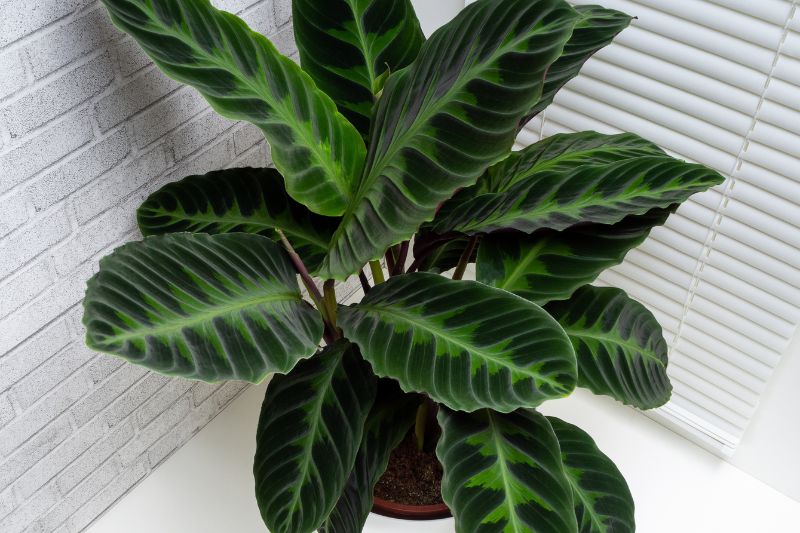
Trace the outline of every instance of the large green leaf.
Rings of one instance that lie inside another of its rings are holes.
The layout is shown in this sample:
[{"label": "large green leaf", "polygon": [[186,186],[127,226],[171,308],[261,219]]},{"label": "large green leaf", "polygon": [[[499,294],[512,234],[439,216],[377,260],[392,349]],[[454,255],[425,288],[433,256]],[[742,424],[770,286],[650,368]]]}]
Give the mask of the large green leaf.
[{"label": "large green leaf", "polygon": [[536,411],[522,409],[507,415],[485,410],[472,414],[452,411],[441,408],[438,417],[443,432],[437,448],[437,455],[444,468],[442,487],[443,499],[453,512],[457,533],[575,533],[577,530],[572,491],[566,476],[558,442],[547,419]]},{"label": "large green leaf", "polygon": [[598,449],[593,439],[585,432],[579,428],[554,417],[547,417],[558,439],[567,476],[572,487],[579,533],[635,533],[634,501],[624,477],[614,463]]},{"label": "large green leaf", "polygon": [[488,166],[505,157],[513,144],[519,121],[540,97],[546,69],[560,54],[577,19],[577,13],[562,0],[480,0],[467,7],[451,22],[436,32],[423,46],[417,59],[407,68],[395,73],[389,78],[376,108],[372,128],[372,140],[363,177],[334,237],[330,254],[323,268],[324,277],[342,279],[354,272],[369,260],[379,258],[387,247],[410,238],[422,222],[432,219],[438,205],[461,187],[472,185]]},{"label": "large green leaf", "polygon": [[271,372],[289,372],[300,359],[312,356],[322,336],[323,326],[319,313],[302,300],[294,270],[284,251],[270,239],[258,235],[238,234],[214,235],[180,233],[154,237],[122,246],[101,261],[99,273],[89,280],[84,305],[88,347],[113,354],[165,374],[209,381],[230,379],[260,382]]},{"label": "large green leaf", "polygon": [[580,70],[589,58],[602,48],[606,46],[623,30],[628,27],[632,19],[628,14],[595,5],[574,6],[580,15],[580,19],[577,24],[570,39],[567,43],[561,56],[548,70],[542,96],[522,122],[526,123],[552,103],[556,94],[566,83],[579,74]]},{"label": "large green leaf", "polygon": [[[419,260],[418,270],[437,273],[446,272],[456,267],[468,247],[470,238],[459,234],[440,235],[425,231],[421,231],[414,237],[414,258]],[[475,263],[478,252],[477,247],[469,261]]]},{"label": "large green leaf", "polygon": [[633,134],[605,135],[594,132],[555,135],[515,153],[491,169],[480,183],[459,193],[442,207],[432,228],[438,233],[457,231],[472,234],[510,228],[530,232],[543,228],[560,230],[581,222],[613,224],[630,215],[643,214],[654,208],[664,208],[684,201],[692,195],[724,181],[719,173],[701,165],[687,163],[669,156],[655,145]]},{"label": "large green leaf", "polygon": [[421,402],[420,396],[404,394],[393,380],[383,379],[378,382],[378,393],[365,425],[364,433],[354,466],[342,495],[332,513],[320,529],[321,533],[360,533],[373,505],[373,494],[375,486],[387,467],[391,453],[401,442],[415,421],[417,409]]},{"label": "large green leaf", "polygon": [[396,379],[404,390],[429,394],[435,400],[456,409],[472,411],[486,407],[506,412],[525,406],[534,407],[551,398],[562,397],[570,393],[575,383],[575,357],[569,340],[555,321],[540,307],[510,293],[469,281],[456,281],[431,273],[416,273],[395,277],[373,288],[358,305],[341,308],[339,324],[347,337],[359,345],[365,358],[370,362],[378,375]]},{"label": "large green leaf", "polygon": [[678,206],[665,209],[654,209],[643,215],[631,215],[614,225],[594,224],[580,224],[561,231],[543,229],[530,235],[517,232],[500,232],[486,235],[480,243],[477,265],[477,278],[480,282],[512,292],[542,306],[550,301],[567,299],[579,288],[594,281],[603,270],[622,262],[627,253],[645,240],[653,227],[664,224],[667,218]]},{"label": "large green leaf", "polygon": [[283,180],[277,170],[270,168],[236,168],[188,177],[178,182],[166,185],[147,199],[138,211],[139,228],[145,236],[179,232],[205,233],[214,234],[240,232],[260,234],[272,238],[276,237],[275,228],[283,230],[307,266],[313,271],[318,267],[327,252],[328,244],[338,222],[336,218],[316,215],[286,194]]},{"label": "large green leaf", "polygon": [[587,286],[577,291],[569,300],[549,303],[545,308],[564,328],[571,340],[578,358],[579,385],[599,394],[607,395],[641,409],[651,409],[661,406],[669,400],[672,388],[667,373],[667,344],[663,337],[662,328],[650,311],[641,304],[631,299],[621,289]]},{"label": "large green leaf", "polygon": [[364,425],[375,396],[375,377],[352,345],[346,341],[339,341],[308,360],[301,362],[289,375],[275,377],[270,384],[263,403],[257,433],[257,447],[253,469],[256,486],[256,496],[263,519],[272,533],[311,533],[319,528],[336,504],[344,488],[354,464],[364,430]]},{"label": "large green leaf", "polygon": [[116,25],[134,37],[156,64],[169,76],[197,88],[219,114],[231,119],[249,121],[260,128],[271,145],[274,163],[286,180],[288,194],[315,212],[324,215],[341,215],[353,194],[363,165],[366,149],[359,133],[337,110],[335,103],[314,84],[313,80],[288,58],[280,54],[273,44],[234,15],[215,9],[208,0],[102,0]]},{"label": "large green leaf", "polygon": [[416,57],[425,39],[410,0],[330,0],[323,2],[316,0],[293,0],[293,17],[294,29],[303,69],[310,74],[320,88],[333,98],[342,113],[366,136],[369,132],[370,120],[380,78],[388,71],[394,72],[410,64]]}]

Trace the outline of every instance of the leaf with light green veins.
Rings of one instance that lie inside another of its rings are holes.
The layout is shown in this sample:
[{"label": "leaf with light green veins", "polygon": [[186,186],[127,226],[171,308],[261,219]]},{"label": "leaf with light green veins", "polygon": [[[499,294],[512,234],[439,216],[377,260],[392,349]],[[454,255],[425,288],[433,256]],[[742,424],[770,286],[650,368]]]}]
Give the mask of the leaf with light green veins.
[{"label": "leaf with light green veins", "polygon": [[513,145],[519,122],[540,97],[547,68],[560,54],[577,20],[578,14],[563,0],[481,0],[468,6],[453,20],[435,33],[423,46],[418,57],[411,65],[389,77],[375,111],[371,131],[372,138],[364,174],[332,242],[330,254],[322,268],[323,277],[342,279],[355,272],[369,260],[380,258],[387,247],[410,238],[422,223],[432,219],[438,205],[460,188],[472,185],[488,166],[505,157]]},{"label": "leaf with light green veins", "polygon": [[[417,233],[414,239],[414,259],[420,259],[418,271],[443,273],[456,268],[469,243],[470,238],[459,234],[439,235],[424,231]],[[468,263],[475,263],[478,251],[477,247]]]},{"label": "leaf with light green veins", "polygon": [[286,188],[291,196],[318,214],[333,216],[341,215],[353,196],[363,165],[366,149],[359,133],[337,110],[335,103],[290,59],[280,54],[270,41],[250,28],[235,15],[215,9],[208,0],[102,0],[116,25],[133,37],[165,74],[198,90],[219,114],[229,119],[249,121],[259,127],[271,145],[274,163],[286,180]]},{"label": "leaf with light green veins", "polygon": [[364,431],[364,425],[375,397],[376,380],[367,363],[362,360],[354,346],[346,341],[338,341],[310,359],[301,362],[290,374],[274,378],[268,388],[262,407],[257,432],[257,446],[254,465],[256,499],[264,521],[272,533],[311,533],[320,527],[339,500],[355,462]]},{"label": "leaf with light green veins", "polygon": [[258,383],[271,373],[284,373],[315,352],[324,330],[320,314],[302,299],[292,265],[283,249],[266,237],[239,233],[214,235],[180,233],[147,238],[143,241],[126,244],[101,260],[99,273],[89,280],[84,305],[84,324],[87,330],[87,345],[92,349],[120,356],[128,361],[168,375],[208,381],[240,380]]},{"label": "leaf with light green veins", "polygon": [[626,481],[614,462],[600,451],[594,441],[586,432],[575,426],[554,417],[547,417],[559,442],[567,477],[572,487],[579,533],[635,533],[635,504]]},{"label": "leaf with light green veins", "polygon": [[477,280],[488,285],[507,290],[542,306],[550,301],[567,299],[579,288],[594,281],[607,268],[621,263],[629,251],[644,242],[653,227],[663,225],[677,206],[666,209],[654,209],[643,215],[632,215],[613,225],[595,224],[580,224],[561,231],[543,229],[530,235],[518,232],[500,232],[486,235],[482,240],[479,248],[477,266]]},{"label": "leaf with light green veins", "polygon": [[180,181],[166,185],[147,199],[137,212],[140,229],[145,236],[179,232],[218,234],[239,232],[260,234],[277,240],[275,229],[282,229],[306,265],[313,273],[324,258],[331,237],[339,219],[314,214],[303,205],[292,199],[286,192],[283,179],[276,169],[268,168],[235,168],[187,177]]},{"label": "leaf with light green veins", "polygon": [[333,98],[342,113],[366,136],[369,132],[374,96],[378,92],[379,78],[388,71],[395,72],[410,64],[416,57],[425,39],[410,0],[330,0],[323,2],[316,0],[293,0],[293,25],[303,69],[310,74],[320,88]]},{"label": "leaf with light green veins", "polygon": [[441,408],[438,417],[442,432],[436,451],[443,468],[442,497],[453,513],[457,533],[575,533],[577,529],[572,490],[566,476],[558,442],[549,422],[544,416],[533,410],[519,410],[505,415],[487,410],[469,414]]},{"label": "leaf with light green veins", "polygon": [[501,229],[515,229],[529,233],[542,228],[561,230],[578,223],[614,224],[629,215],[641,215],[655,208],[667,208],[724,181],[718,172],[698,164],[692,164],[670,157],[655,145],[633,134],[607,135],[594,132],[555,135],[513,154],[492,168],[477,185],[461,191],[442,206],[431,229],[439,234],[455,231],[471,234],[490,232]]},{"label": "leaf with light green veins", "polygon": [[540,307],[510,293],[470,281],[457,281],[429,273],[415,273],[395,277],[374,287],[358,305],[340,308],[339,324],[347,338],[358,344],[365,359],[371,363],[377,375],[397,379],[404,391],[426,393],[433,399],[454,409],[469,411],[486,408],[507,412],[523,407],[536,407],[546,400],[567,395],[573,390],[576,376],[575,356],[569,340],[559,325]]},{"label": "leaf with light green veins", "polygon": [[569,81],[578,75],[584,64],[598,51],[611,43],[618,34],[630,25],[632,18],[625,13],[595,5],[583,5],[574,7],[580,15],[580,19],[577,24],[570,39],[567,43],[561,56],[550,68],[547,73],[543,93],[541,98],[522,122],[526,123],[550,105],[558,91]]},{"label": "leaf with light green veins", "polygon": [[361,531],[373,506],[373,493],[376,484],[386,470],[391,453],[401,442],[415,421],[417,409],[423,399],[419,395],[404,394],[394,380],[382,379],[378,383],[378,390],[375,402],[365,424],[364,435],[356,459],[355,464],[342,495],[333,511],[320,529],[320,533],[357,533]]},{"label": "leaf with light green veins", "polygon": [[549,303],[545,308],[564,328],[571,340],[578,358],[578,384],[598,394],[606,395],[641,409],[651,409],[659,407],[670,400],[672,387],[667,375],[668,349],[661,327],[651,312],[641,304],[631,299],[621,289],[586,286],[578,290],[569,300]]}]

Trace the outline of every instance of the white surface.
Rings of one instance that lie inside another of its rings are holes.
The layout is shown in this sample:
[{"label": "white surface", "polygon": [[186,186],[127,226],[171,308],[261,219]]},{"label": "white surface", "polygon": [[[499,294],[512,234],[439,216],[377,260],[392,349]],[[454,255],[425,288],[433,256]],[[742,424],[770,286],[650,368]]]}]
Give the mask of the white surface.
[{"label": "white surface", "polygon": [[[636,499],[638,531],[642,533],[785,533],[795,531],[800,505],[720,459],[707,453],[640,414],[602,398],[581,391],[572,398],[548,404],[544,410],[581,426],[593,435],[602,449],[615,460],[627,478]],[[255,445],[254,436],[264,386],[250,388],[223,413],[89,529],[89,533],[266,533],[254,501],[251,468]],[[413,527],[414,533],[451,533],[454,529],[449,521],[410,524],[372,516],[365,529],[367,533],[406,533]]]},{"label": "white surface", "polygon": [[464,0],[412,0],[412,3],[421,22],[424,33],[428,36],[439,27],[453,18],[464,6]]}]

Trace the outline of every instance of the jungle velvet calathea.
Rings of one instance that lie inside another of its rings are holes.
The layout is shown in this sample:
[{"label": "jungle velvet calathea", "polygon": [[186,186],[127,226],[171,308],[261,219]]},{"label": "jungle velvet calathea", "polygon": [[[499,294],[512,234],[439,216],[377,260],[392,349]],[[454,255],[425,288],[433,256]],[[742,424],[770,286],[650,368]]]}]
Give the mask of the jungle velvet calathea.
[{"label": "jungle velvet calathea", "polygon": [[[604,269],[617,264],[688,197],[723,181],[718,172],[672,158],[654,144],[632,134],[606,135],[594,132],[554,135],[514,154],[510,151],[521,126],[542,111],[588,58],[630,24],[630,16],[597,6],[572,7],[563,0],[478,0],[426,40],[409,0],[293,0],[294,29],[303,69],[235,16],[214,8],[208,0],[102,0],[116,25],[132,36],[167,75],[198,90],[221,116],[256,124],[270,144],[275,168],[222,170],[170,184],[148,198],[137,213],[144,241],[126,244],[101,261],[99,272],[90,280],[84,304],[88,346],[168,375],[207,381],[242,380],[257,383],[272,375],[261,413],[254,469],[257,502],[266,525],[272,533],[359,532],[371,508],[373,489],[392,452],[411,428],[421,404],[436,402],[441,433],[436,452],[444,470],[442,492],[459,532],[622,533],[635,531],[633,499],[619,471],[583,430],[535,410],[547,400],[567,396],[578,386],[642,409],[656,408],[670,399],[666,344],[654,315],[620,290],[590,285]],[[337,301],[335,282],[358,276],[365,292],[362,302],[346,307]],[[462,279],[470,263],[475,263],[476,282]]]}]

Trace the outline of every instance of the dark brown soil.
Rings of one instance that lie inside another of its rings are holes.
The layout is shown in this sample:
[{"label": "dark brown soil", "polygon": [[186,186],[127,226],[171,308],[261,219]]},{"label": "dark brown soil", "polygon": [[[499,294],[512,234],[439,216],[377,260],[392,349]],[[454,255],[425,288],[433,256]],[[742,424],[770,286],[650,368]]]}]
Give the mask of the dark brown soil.
[{"label": "dark brown soil", "polygon": [[391,502],[409,505],[434,505],[443,503],[441,496],[441,482],[443,473],[442,468],[434,452],[425,450],[419,451],[412,431],[401,444],[393,451],[386,471],[377,483],[374,493],[378,498]]}]

